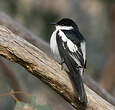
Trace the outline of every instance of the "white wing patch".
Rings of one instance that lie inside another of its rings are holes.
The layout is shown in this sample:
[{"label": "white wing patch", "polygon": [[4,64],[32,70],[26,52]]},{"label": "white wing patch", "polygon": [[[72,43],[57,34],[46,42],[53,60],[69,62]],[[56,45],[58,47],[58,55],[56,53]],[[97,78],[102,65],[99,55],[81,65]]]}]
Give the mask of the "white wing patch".
[{"label": "white wing patch", "polygon": [[86,43],[85,42],[81,42],[81,50],[83,54],[84,63],[85,65],[86,57]]},{"label": "white wing patch", "polygon": [[76,52],[78,49],[76,45],[70,40],[68,38],[67,45],[68,47],[71,52]]},{"label": "white wing patch", "polygon": [[76,56],[74,56],[70,54],[69,54],[74,60],[78,65],[78,66],[82,66],[81,65],[80,61],[76,58],[74,57]]}]

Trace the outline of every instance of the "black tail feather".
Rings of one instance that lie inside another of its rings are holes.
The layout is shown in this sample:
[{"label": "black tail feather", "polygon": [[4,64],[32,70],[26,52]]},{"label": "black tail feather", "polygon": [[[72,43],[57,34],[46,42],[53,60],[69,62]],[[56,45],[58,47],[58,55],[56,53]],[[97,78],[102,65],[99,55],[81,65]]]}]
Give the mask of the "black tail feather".
[{"label": "black tail feather", "polygon": [[[68,73],[73,83],[75,88],[80,101],[81,102],[87,104],[88,100],[87,102],[87,98],[83,83],[80,73],[80,70],[75,68],[75,67],[72,66],[71,62],[67,61],[69,59],[66,59],[66,64],[69,70],[69,72]],[[67,62],[68,62],[68,63],[67,64]]]},{"label": "black tail feather", "polygon": [[80,71],[79,70],[75,70],[75,72],[72,72],[71,69],[69,73],[68,71],[68,73],[73,83],[79,98],[80,102],[87,104],[88,101],[87,100],[86,92],[85,91],[82,79],[80,73]]}]

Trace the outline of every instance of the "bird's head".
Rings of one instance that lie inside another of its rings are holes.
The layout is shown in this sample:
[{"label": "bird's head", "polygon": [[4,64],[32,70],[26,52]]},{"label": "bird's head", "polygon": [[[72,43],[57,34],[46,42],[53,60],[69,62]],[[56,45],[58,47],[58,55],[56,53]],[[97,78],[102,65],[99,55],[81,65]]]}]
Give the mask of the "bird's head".
[{"label": "bird's head", "polygon": [[74,29],[78,29],[78,27],[72,19],[66,18],[64,18],[62,19],[56,23],[52,23],[53,26],[54,24],[56,28],[68,30]]}]

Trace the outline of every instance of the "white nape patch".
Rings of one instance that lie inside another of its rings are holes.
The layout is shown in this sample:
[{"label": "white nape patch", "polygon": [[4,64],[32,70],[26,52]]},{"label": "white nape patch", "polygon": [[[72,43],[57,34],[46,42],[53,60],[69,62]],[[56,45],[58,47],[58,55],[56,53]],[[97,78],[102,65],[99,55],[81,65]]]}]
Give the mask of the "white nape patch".
[{"label": "white nape patch", "polygon": [[72,30],[74,28],[71,26],[65,26],[57,25],[56,28],[56,30]]},{"label": "white nape patch", "polygon": [[85,64],[86,58],[86,45],[85,41],[83,42],[81,42],[81,50],[83,54],[84,62]]}]

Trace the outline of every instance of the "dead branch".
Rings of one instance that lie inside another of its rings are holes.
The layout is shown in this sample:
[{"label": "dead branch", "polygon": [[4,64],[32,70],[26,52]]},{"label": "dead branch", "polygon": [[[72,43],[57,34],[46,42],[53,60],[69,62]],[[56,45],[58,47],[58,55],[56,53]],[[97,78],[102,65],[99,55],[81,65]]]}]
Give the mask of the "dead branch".
[{"label": "dead branch", "polygon": [[[49,58],[46,54],[36,47],[26,41],[20,37],[16,35],[11,31],[7,28],[3,26],[0,26],[0,55],[1,55],[10,60],[20,64],[24,67],[35,76],[40,79],[47,84],[52,88],[58,93],[61,95],[78,110],[83,110],[82,104],[80,104],[74,92],[74,88],[73,88],[70,80],[68,76],[65,72],[60,69],[61,68],[59,64],[58,64],[53,60]],[[86,86],[85,87],[88,98],[88,102],[87,109],[85,110],[114,110],[115,108],[115,107],[110,104],[95,93]]]}]

